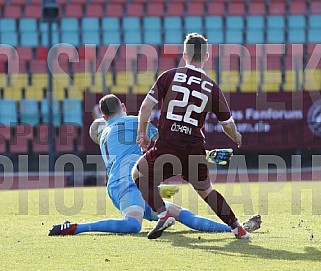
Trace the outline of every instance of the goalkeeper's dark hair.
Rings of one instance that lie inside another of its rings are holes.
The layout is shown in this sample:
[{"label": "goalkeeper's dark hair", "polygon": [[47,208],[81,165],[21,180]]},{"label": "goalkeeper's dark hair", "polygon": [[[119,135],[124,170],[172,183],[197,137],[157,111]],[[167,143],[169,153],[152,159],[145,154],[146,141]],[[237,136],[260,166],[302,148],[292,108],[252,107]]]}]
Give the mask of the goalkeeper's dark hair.
[{"label": "goalkeeper's dark hair", "polygon": [[206,54],[208,51],[208,41],[203,35],[196,33],[191,33],[186,36],[186,38],[184,42],[184,46],[185,54],[186,52],[188,58],[191,62],[195,61],[196,62],[201,62],[205,60]]},{"label": "goalkeeper's dark hair", "polygon": [[122,108],[120,99],[116,96],[113,94],[108,94],[106,95],[100,99],[99,104],[100,109],[103,114],[107,117],[109,117],[120,112],[121,112]]}]

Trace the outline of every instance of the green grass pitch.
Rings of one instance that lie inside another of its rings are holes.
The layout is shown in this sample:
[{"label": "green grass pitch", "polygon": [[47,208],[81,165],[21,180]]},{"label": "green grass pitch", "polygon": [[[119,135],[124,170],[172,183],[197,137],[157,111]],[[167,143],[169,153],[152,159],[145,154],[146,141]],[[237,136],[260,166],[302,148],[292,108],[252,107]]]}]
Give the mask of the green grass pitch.
[{"label": "green grass pitch", "polygon": [[[287,183],[252,183],[216,184],[215,187],[228,199],[240,220],[244,220],[254,213],[261,212],[263,221],[262,228],[252,235],[252,240],[236,240],[231,233],[204,233],[191,230],[177,222],[174,226],[166,231],[160,239],[148,240],[145,235],[154,223],[144,221],[142,233],[135,235],[93,233],[64,237],[47,237],[50,226],[68,219],[74,222],[84,222],[113,217],[121,218],[119,212],[114,208],[105,192],[105,188],[88,188],[40,190],[0,191],[0,239],[0,270],[163,270],[270,270],[284,271],[303,270],[320,270],[321,254],[321,190],[319,182],[289,182]],[[187,185],[182,185],[179,194],[174,197],[173,201],[191,209],[201,215],[218,220],[205,205]]]}]

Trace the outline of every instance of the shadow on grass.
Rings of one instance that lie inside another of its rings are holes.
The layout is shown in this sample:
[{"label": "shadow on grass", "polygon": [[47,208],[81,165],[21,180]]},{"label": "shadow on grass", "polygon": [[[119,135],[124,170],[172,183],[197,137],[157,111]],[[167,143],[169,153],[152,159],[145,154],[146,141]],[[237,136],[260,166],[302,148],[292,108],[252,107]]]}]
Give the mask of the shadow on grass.
[{"label": "shadow on grass", "polygon": [[[202,238],[199,232],[191,231],[170,232],[168,231],[162,235],[160,240],[166,242],[171,242],[173,247],[180,247],[205,250],[217,254],[234,256],[238,254],[242,257],[255,257],[265,259],[271,259],[292,261],[296,260],[305,261],[320,261],[321,257],[321,251],[313,247],[304,247],[302,253],[298,253],[279,249],[272,249],[261,246],[255,245],[248,240],[241,240],[233,239],[233,237],[219,237],[214,240],[210,240],[207,238]],[[214,245],[220,243],[230,241],[228,244],[222,246]],[[214,243],[209,245],[208,243],[212,242]],[[216,236],[220,234],[216,232]],[[189,236],[184,235],[189,233]]]}]

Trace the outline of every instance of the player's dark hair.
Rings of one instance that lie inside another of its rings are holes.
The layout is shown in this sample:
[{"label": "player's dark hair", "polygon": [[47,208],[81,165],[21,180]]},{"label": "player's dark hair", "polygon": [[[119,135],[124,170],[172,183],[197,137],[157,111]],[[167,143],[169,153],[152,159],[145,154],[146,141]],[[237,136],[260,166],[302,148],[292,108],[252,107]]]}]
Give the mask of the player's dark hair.
[{"label": "player's dark hair", "polygon": [[109,117],[121,111],[121,102],[118,97],[113,94],[108,94],[106,95],[100,99],[99,104],[100,109],[103,114],[107,117]]},{"label": "player's dark hair", "polygon": [[186,36],[184,43],[185,54],[186,53],[188,57],[188,58],[191,62],[195,61],[196,62],[201,62],[205,60],[206,54],[208,50],[208,42],[206,38],[200,34],[196,33],[191,33]]}]

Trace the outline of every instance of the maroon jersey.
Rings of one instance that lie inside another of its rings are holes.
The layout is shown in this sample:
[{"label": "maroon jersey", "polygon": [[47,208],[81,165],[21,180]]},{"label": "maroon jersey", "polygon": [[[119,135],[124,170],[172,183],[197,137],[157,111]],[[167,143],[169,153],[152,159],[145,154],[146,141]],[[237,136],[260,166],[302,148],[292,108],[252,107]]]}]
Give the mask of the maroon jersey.
[{"label": "maroon jersey", "polygon": [[159,135],[156,145],[163,146],[169,146],[174,149],[182,149],[199,147],[204,146],[204,136],[202,131],[207,112],[214,112],[220,122],[227,122],[231,120],[231,114],[228,105],[224,96],[218,85],[206,75],[206,73],[201,69],[191,65],[186,66],[169,70],[163,73],[157,80],[151,89],[147,96],[155,102],[161,102],[161,114],[158,125]]}]

